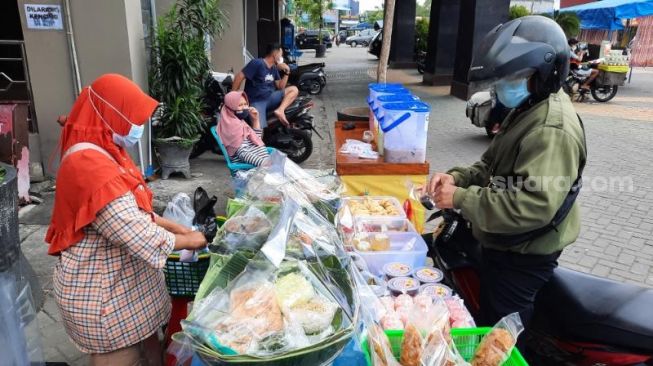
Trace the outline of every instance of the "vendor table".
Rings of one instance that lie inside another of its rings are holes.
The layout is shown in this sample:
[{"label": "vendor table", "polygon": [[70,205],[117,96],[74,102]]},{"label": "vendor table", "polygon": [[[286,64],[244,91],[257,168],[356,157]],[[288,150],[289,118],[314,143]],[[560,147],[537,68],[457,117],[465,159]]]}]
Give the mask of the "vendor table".
[{"label": "vendor table", "polygon": [[[375,159],[363,159],[350,155],[340,153],[341,148],[347,139],[361,140],[364,132],[369,129],[369,123],[365,121],[356,121],[350,122],[336,121],[335,126],[336,172],[340,177],[346,189],[345,196],[371,195],[380,196],[392,196],[398,198],[405,206],[407,200],[410,204],[409,216],[419,233],[424,228],[425,210],[419,202],[410,199],[408,190],[405,181],[409,180],[418,185],[426,185],[429,173],[429,163],[401,164],[384,162],[383,157]],[[353,123],[355,128],[348,130],[342,128],[348,123]]]}]

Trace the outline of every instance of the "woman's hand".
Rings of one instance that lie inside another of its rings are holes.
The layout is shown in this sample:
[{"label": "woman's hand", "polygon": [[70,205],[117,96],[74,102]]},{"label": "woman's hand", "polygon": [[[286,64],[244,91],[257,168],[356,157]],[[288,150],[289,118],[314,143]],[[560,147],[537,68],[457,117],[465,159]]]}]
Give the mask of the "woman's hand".
[{"label": "woman's hand", "polygon": [[259,118],[259,113],[256,108],[252,107],[249,107],[250,115],[252,124],[252,128],[256,129],[260,129],[261,128]]},{"label": "woman's hand", "polygon": [[192,229],[183,225],[177,223],[157,215],[155,215],[155,223],[159,226],[168,231],[174,234],[186,234],[192,232]]},{"label": "woman's hand", "polygon": [[200,232],[191,232],[184,234],[175,234],[175,241],[174,250],[180,250],[184,249],[191,250],[195,250],[202,249],[207,246],[208,242],[204,235]]}]

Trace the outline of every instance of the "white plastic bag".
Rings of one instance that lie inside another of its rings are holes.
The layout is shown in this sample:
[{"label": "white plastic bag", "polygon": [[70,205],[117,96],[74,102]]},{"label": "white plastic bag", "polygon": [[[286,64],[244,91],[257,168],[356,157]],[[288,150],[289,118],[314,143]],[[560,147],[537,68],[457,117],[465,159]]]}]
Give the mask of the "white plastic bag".
[{"label": "white plastic bag", "polygon": [[190,228],[192,224],[195,214],[190,197],[184,193],[177,193],[168,204],[163,214],[163,217],[172,221]]}]

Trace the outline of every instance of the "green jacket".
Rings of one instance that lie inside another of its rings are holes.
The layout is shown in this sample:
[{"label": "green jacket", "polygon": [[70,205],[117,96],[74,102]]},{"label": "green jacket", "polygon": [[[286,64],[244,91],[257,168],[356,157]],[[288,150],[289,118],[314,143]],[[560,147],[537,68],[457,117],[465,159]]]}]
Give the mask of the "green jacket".
[{"label": "green jacket", "polygon": [[487,248],[511,251],[527,254],[550,254],[562,249],[576,240],[580,230],[580,218],[578,204],[574,204],[567,217],[553,230],[530,241],[510,247],[490,242],[488,234],[514,234],[523,233],[543,227],[551,221],[578,175],[580,164],[586,160],[586,150],[583,131],[569,97],[561,90],[556,94],[551,94],[549,98],[521,113],[511,112],[481,160],[470,167],[458,167],[449,171],[458,187],[454,195],[454,207],[460,209],[464,217],[471,223],[474,236]]}]

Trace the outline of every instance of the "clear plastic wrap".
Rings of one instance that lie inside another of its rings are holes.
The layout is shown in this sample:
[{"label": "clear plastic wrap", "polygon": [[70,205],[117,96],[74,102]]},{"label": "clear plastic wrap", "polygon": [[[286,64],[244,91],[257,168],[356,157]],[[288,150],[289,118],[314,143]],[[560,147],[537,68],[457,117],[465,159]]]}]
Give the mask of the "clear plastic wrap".
[{"label": "clear plastic wrap", "polygon": [[258,251],[267,240],[274,226],[278,222],[279,213],[278,207],[265,206],[259,203],[253,202],[249,202],[233,216],[226,221],[218,231],[214,240],[210,247],[211,251],[223,253],[232,253],[241,250]]},{"label": "clear plastic wrap", "polygon": [[518,337],[524,328],[520,317],[518,313],[512,313],[501,319],[493,328],[491,332],[484,336],[474,355],[471,364],[473,366],[500,366],[508,359],[517,341]]},{"label": "clear plastic wrap", "polygon": [[193,224],[193,220],[195,216],[195,212],[190,197],[184,193],[177,193],[167,205],[162,217],[163,217],[172,221],[190,228]]},{"label": "clear plastic wrap", "polygon": [[[261,201],[250,195],[244,206],[223,225],[214,242],[212,250],[219,251],[221,260],[213,262],[206,277],[210,279],[202,288],[202,298],[197,298],[192,312],[182,324],[183,333],[174,337],[176,344],[169,349],[180,360],[187,359],[189,353],[198,352],[220,360],[270,360],[290,354],[297,358],[310,353],[299,351],[317,348],[326,356],[344,347],[353,333],[358,306],[353,291],[353,286],[348,270],[350,262],[333,225],[320,214],[306,195],[292,183],[273,188],[281,197],[277,204]],[[271,225],[268,231],[253,243],[250,229],[249,235],[228,226],[231,220],[235,226],[242,227],[244,218],[268,219]]]},{"label": "clear plastic wrap", "polygon": [[450,323],[452,328],[472,328],[476,326],[475,322],[469,311],[466,307],[463,300],[457,295],[455,295],[444,299],[450,314]]}]

